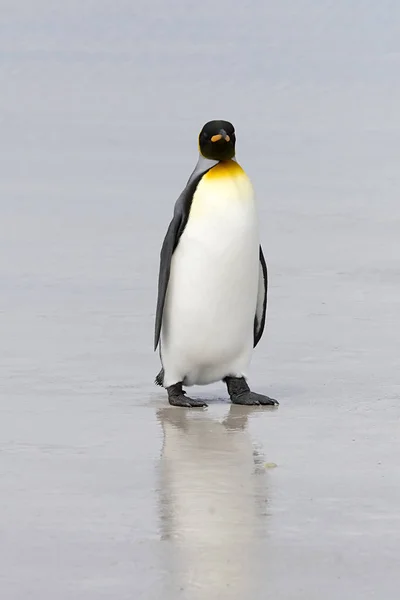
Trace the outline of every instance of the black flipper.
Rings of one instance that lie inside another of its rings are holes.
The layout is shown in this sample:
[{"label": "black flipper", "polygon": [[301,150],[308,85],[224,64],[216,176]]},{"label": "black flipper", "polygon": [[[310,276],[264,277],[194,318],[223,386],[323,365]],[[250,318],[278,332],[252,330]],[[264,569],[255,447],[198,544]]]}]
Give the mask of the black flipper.
[{"label": "black flipper", "polygon": [[266,262],[263,253],[261,245],[260,244],[259,261],[259,280],[256,313],[254,321],[254,340],[253,347],[256,347],[262,336],[265,327],[267,304],[268,280],[268,275]]},{"label": "black flipper", "polygon": [[167,231],[162,247],[160,257],[160,264],[158,286],[158,294],[155,325],[154,350],[156,350],[159,342],[166,294],[169,280],[172,257],[187,223],[194,194],[197,187],[201,179],[218,161],[204,161],[199,163],[189,180],[185,188],[176,202],[174,210],[174,214]]}]

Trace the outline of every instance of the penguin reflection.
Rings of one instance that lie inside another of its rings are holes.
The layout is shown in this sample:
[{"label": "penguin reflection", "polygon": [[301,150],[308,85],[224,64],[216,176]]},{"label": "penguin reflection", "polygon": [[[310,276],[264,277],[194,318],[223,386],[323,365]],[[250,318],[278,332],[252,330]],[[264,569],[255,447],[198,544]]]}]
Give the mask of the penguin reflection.
[{"label": "penguin reflection", "polygon": [[186,600],[223,598],[228,591],[230,598],[244,599],[246,594],[252,593],[259,578],[254,571],[260,564],[259,546],[265,535],[266,507],[265,472],[262,458],[253,446],[247,427],[251,408],[232,405],[228,415],[223,422],[211,418],[204,412],[189,415],[186,411],[169,407],[159,410],[158,417],[163,429],[164,441],[160,467],[161,474],[160,507],[162,526],[162,535],[166,545],[167,569],[171,574],[173,587],[177,590],[184,590]]}]

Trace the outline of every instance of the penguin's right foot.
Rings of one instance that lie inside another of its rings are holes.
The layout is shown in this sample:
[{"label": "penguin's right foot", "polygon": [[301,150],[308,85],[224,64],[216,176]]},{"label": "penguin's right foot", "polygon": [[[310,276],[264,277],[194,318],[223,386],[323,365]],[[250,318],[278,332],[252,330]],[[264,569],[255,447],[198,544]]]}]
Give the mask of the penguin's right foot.
[{"label": "penguin's right foot", "polygon": [[167,388],[168,398],[170,405],[174,406],[183,407],[189,407],[194,408],[207,407],[207,404],[201,400],[197,400],[190,398],[186,396],[186,392],[182,388],[182,383],[177,383]]}]

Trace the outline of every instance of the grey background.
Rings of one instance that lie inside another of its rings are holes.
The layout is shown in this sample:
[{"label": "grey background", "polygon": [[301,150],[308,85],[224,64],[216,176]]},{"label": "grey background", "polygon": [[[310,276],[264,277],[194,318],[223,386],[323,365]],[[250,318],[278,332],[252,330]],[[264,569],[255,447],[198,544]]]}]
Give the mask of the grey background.
[{"label": "grey background", "polygon": [[[400,5],[394,1],[334,1],[183,2],[0,0],[0,587],[2,599],[238,598],[335,599],[397,598],[400,560],[399,372],[400,246],[399,170],[400,124]],[[207,412],[188,416],[167,409],[164,393],[152,384],[159,362],[151,350],[159,248],[175,201],[197,159],[197,135],[204,122],[212,118],[230,119],[237,129],[239,160],[254,182],[259,202],[262,237],[271,275],[267,331],[253,358],[252,386],[281,400],[278,411],[230,409],[222,385],[195,390],[212,401]]]}]

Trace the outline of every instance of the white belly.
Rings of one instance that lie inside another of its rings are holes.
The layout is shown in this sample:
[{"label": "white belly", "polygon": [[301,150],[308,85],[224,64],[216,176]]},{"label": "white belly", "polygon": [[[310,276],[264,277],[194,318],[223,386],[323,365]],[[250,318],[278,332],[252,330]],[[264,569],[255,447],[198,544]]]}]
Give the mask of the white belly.
[{"label": "white belly", "polygon": [[163,319],[161,342],[161,356],[165,374],[164,383],[165,387],[182,380],[186,385],[207,384],[221,379],[228,375],[245,376],[250,361],[253,344],[253,326],[257,300],[259,245],[256,210],[251,184],[244,173],[238,177],[203,178],[195,194],[188,222],[173,256]]}]

